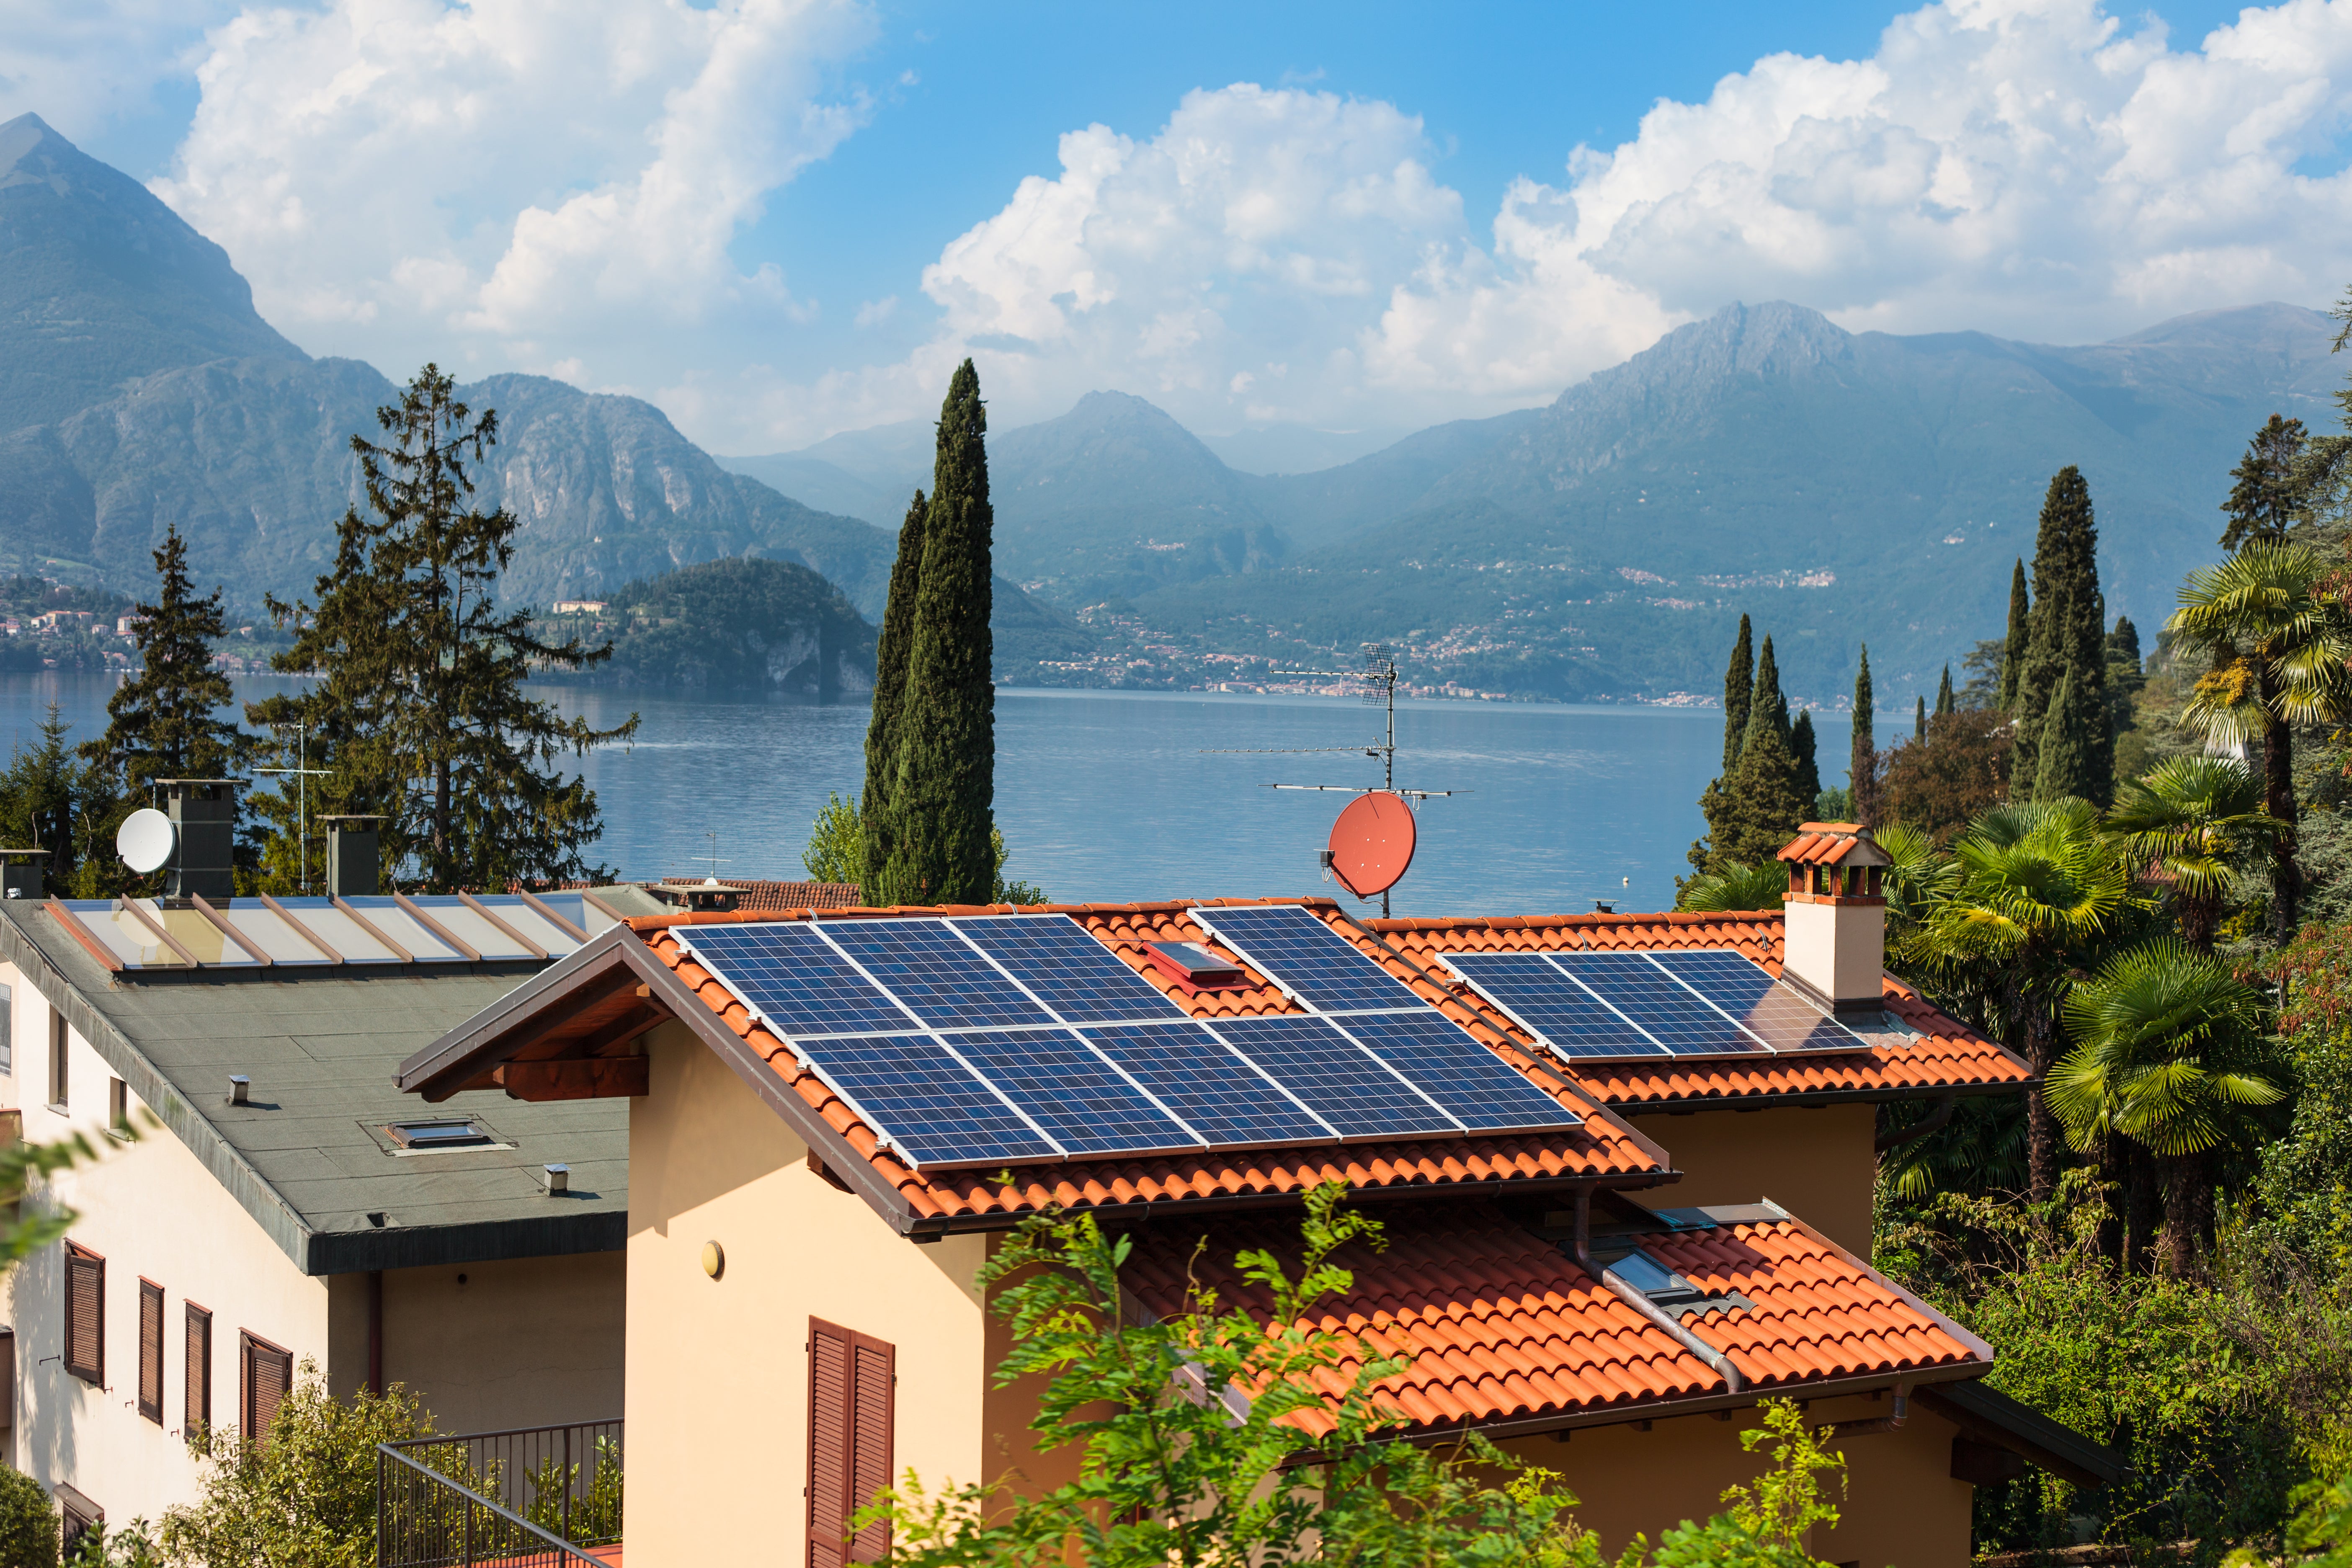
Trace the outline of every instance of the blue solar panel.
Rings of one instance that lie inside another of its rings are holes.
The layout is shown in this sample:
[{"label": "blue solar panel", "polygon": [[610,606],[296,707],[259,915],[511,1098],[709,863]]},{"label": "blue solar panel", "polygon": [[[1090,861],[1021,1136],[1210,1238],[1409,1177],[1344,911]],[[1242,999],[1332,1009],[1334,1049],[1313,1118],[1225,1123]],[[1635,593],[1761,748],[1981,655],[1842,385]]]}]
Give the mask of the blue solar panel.
[{"label": "blue solar panel", "polygon": [[1164,1113],[1087,1044],[1062,1030],[1029,1032],[962,1033],[943,1037],[952,1048],[1073,1154],[1161,1152],[1199,1148],[1202,1141]]},{"label": "blue solar panel", "polygon": [[1213,1029],[1229,1044],[1244,1054],[1345,1136],[1410,1136],[1456,1133],[1460,1124],[1324,1019],[1302,1016],[1215,1020]]},{"label": "blue solar panel", "polygon": [[1081,1033],[1214,1146],[1328,1141],[1332,1131],[1300,1108],[1198,1024],[1117,1025],[1088,1027]]},{"label": "blue solar panel", "polygon": [[1639,953],[1580,952],[1549,954],[1559,966],[1592,988],[1674,1055],[1769,1055],[1770,1049]]},{"label": "blue solar panel", "polygon": [[1445,953],[1444,962],[1515,1020],[1561,1056],[1583,1058],[1665,1057],[1671,1053],[1601,1002],[1597,997],[1539,954],[1529,952]]},{"label": "blue solar panel", "polygon": [[1309,1006],[1326,1012],[1425,1005],[1418,996],[1311,912],[1298,906],[1193,909],[1194,918],[1247,963]]},{"label": "blue solar panel", "polygon": [[1470,1131],[1546,1130],[1580,1126],[1584,1121],[1435,1010],[1349,1017],[1339,1021],[1340,1028],[1424,1089]]},{"label": "blue solar panel", "polygon": [[1055,1020],[982,960],[940,920],[913,919],[822,922],[821,929],[881,985],[930,1026],[941,1028],[1000,1026],[1050,1024]]},{"label": "blue solar panel", "polygon": [[1185,1013],[1066,915],[1047,916],[993,916],[954,920],[954,928],[986,952],[1066,1021],[1081,1023],[1181,1018]]},{"label": "blue solar panel", "polygon": [[1058,1152],[929,1036],[914,1036],[825,1040],[800,1047],[825,1079],[858,1110],[909,1163],[921,1167],[1052,1158]]},{"label": "blue solar panel", "polygon": [[678,931],[688,946],[775,1028],[790,1036],[897,1031],[917,1027],[916,1021],[876,990],[804,923],[757,923],[693,927]]},{"label": "blue solar panel", "polygon": [[1654,961],[1696,989],[1739,1021],[1778,1052],[1788,1053],[1845,1051],[1869,1048],[1869,1043],[1836,1023],[1744,956],[1728,952],[1680,952],[1652,954]]}]

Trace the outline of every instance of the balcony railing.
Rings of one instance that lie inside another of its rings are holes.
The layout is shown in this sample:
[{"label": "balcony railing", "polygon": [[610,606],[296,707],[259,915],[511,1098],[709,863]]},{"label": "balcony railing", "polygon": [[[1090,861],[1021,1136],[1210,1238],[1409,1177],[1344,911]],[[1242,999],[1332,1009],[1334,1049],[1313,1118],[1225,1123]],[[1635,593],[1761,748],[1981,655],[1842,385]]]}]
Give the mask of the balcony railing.
[{"label": "balcony railing", "polygon": [[591,1550],[622,1541],[622,1421],[414,1439],[378,1447],[377,1568],[602,1568],[606,1560]]}]

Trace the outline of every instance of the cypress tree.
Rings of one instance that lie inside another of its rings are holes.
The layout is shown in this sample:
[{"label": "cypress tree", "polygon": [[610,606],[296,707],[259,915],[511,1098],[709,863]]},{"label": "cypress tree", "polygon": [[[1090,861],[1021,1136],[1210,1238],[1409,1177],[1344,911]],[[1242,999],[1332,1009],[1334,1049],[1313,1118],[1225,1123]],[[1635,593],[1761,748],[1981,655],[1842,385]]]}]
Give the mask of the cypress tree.
[{"label": "cypress tree", "polygon": [[[2103,655],[2095,557],[2096,535],[2090,494],[2079,469],[2070,465],[2053,477],[2040,518],[2033,570],[2032,615],[2025,661],[2012,713],[2017,721],[2014,778],[2039,778],[2038,746],[2050,702],[2062,678],[2072,668],[2080,679],[2096,679],[2103,689]],[[2082,628],[2091,627],[2090,647],[2083,647]],[[2084,671],[2084,663],[2102,667],[2095,674]]]},{"label": "cypress tree", "polygon": [[955,372],[939,420],[934,476],[908,657],[904,700],[898,710],[888,805],[893,842],[884,876],[887,895],[895,902],[980,903],[992,898],[995,868],[992,848],[993,695],[992,674],[992,520],[985,450],[986,416],[975,367],[969,358]]},{"label": "cypress tree", "polygon": [[2112,772],[2111,752],[2107,751],[2108,720],[2102,694],[2070,668],[2061,679],[2044,722],[2032,796],[2043,804],[2074,795],[2100,804],[2112,791]]},{"label": "cypress tree", "polygon": [[2031,626],[2031,609],[2023,562],[2021,558],[2014,563],[2007,632],[2003,658],[1999,675],[1999,708],[2014,714],[2030,645]]},{"label": "cypress tree", "polygon": [[2304,423],[2273,414],[2252,439],[2243,459],[2231,473],[2235,484],[2221,509],[2230,520],[2219,543],[2233,552],[2248,542],[2284,540],[2305,503],[2304,487],[2296,474],[2307,437]]},{"label": "cypress tree", "polygon": [[1788,706],[1780,685],[1772,638],[1765,637],[1756,668],[1755,681],[1748,711],[1748,722],[1742,743],[1742,748],[1752,739],[1759,722],[1767,722],[1779,734],[1784,750],[1789,750],[1792,732]]},{"label": "cypress tree", "polygon": [[1722,826],[1714,838],[1718,861],[1757,865],[1770,861],[1793,837],[1799,826],[1811,816],[1817,802],[1805,795],[1798,763],[1781,730],[1770,721],[1760,706],[1752,717],[1737,771],[1726,783]]},{"label": "cypress tree", "polygon": [[1806,801],[1806,812],[1808,818],[1815,812],[1822,787],[1818,764],[1815,731],[1810,710],[1802,710],[1796,717],[1791,726],[1790,752],[1797,768],[1799,792]]},{"label": "cypress tree", "polygon": [[1726,674],[1724,694],[1725,728],[1722,774],[1727,777],[1736,769],[1748,719],[1755,676],[1750,620],[1745,613],[1740,619],[1738,634]]},{"label": "cypress tree", "polygon": [[1948,662],[1943,668],[1934,711],[1935,716],[1941,717],[1956,711],[1957,700]]},{"label": "cypress tree", "polygon": [[914,494],[899,534],[877,650],[876,678],[866,749],[866,782],[858,810],[862,854],[861,896],[870,904],[886,903],[881,873],[890,865],[893,842],[890,795],[898,741],[898,725],[905,704],[907,666],[921,569],[929,503],[919,489]]},{"label": "cypress tree", "polygon": [[1916,698],[1915,729],[1914,741],[1917,743],[1924,743],[1927,737],[1927,712],[1925,696]]},{"label": "cypress tree", "polygon": [[1853,715],[1849,769],[1849,785],[1853,820],[1864,826],[1876,826],[1878,802],[1878,785],[1874,729],[1874,713],[1872,682],[1865,644],[1862,649],[1853,703]]}]

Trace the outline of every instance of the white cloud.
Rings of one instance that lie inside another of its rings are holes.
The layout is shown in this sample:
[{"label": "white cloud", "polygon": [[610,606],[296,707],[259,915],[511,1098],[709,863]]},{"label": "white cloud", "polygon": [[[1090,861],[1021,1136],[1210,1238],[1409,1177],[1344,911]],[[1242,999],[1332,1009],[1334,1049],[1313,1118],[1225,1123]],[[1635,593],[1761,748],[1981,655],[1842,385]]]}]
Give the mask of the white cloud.
[{"label": "white cloud", "polygon": [[1794,299],[1853,327],[1913,331],[1973,328],[2059,342],[2097,341],[2181,311],[2275,298],[2322,302],[2351,275],[2352,173],[2298,174],[2298,160],[2332,157],[2352,100],[2352,0],[2287,0],[2177,49],[2157,22],[2125,25],[2089,0],[1953,0],[1897,18],[1863,61],[1771,56],[1721,81],[1703,103],[1660,102],[1626,144],[1571,150],[1559,180],[1515,182],[1482,236],[1431,173],[1420,122],[1389,104],[1245,85],[1189,94],[1155,137],[1136,142],[1098,125],[1063,136],[1058,176],[1024,179],[1001,212],[948,244],[922,284],[944,313],[937,337],[901,364],[803,378],[753,375],[775,441],[918,413],[963,352],[976,353],[1003,419],[1048,416],[1096,385],[1138,392],[1205,430],[1249,420],[1336,426],[1418,423],[1537,403],[1682,322],[1737,300]]},{"label": "white cloud", "polygon": [[468,370],[558,368],[595,385],[651,387],[736,350],[744,334],[805,319],[808,310],[773,266],[739,267],[729,248],[771,193],[850,133],[865,111],[861,101],[825,96],[826,69],[870,37],[872,19],[854,0],[724,0],[706,7],[674,0],[335,0],[320,10],[250,8],[207,36],[195,121],[158,194],[227,250],[253,283],[261,311],[308,349],[371,358],[396,374],[432,356]]},{"label": "white cloud", "polygon": [[86,143],[99,136],[110,124],[151,110],[157,88],[187,73],[187,52],[206,26],[234,11],[227,0],[118,0],[108,5],[48,3],[45,0],[0,0],[0,122],[27,112],[37,113],[67,138]]}]

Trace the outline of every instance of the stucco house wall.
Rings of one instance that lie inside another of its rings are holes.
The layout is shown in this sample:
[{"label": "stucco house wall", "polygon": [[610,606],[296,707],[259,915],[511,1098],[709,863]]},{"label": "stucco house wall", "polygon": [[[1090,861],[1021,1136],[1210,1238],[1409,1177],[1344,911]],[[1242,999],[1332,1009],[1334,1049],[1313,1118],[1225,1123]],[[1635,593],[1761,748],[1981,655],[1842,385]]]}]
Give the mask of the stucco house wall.
[{"label": "stucco house wall", "polygon": [[1876,1107],[1866,1102],[1811,1108],[1786,1107],[1751,1110],[1713,1107],[1685,1114],[1643,1114],[1633,1122],[1637,1129],[1667,1147],[1674,1165],[1685,1173],[1681,1180],[1645,1197],[1653,1208],[1744,1204],[1769,1198],[1804,1218],[1849,1250],[1866,1259],[1872,1251]]}]

